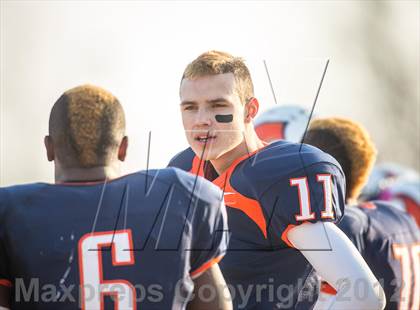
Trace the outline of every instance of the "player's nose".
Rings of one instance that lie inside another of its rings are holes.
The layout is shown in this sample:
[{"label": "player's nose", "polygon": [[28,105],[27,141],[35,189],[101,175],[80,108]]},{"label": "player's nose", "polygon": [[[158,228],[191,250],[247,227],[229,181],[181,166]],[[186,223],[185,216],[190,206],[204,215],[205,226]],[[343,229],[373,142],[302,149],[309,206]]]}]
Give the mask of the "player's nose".
[{"label": "player's nose", "polygon": [[207,109],[199,109],[195,119],[195,126],[210,126],[212,123],[212,116]]}]

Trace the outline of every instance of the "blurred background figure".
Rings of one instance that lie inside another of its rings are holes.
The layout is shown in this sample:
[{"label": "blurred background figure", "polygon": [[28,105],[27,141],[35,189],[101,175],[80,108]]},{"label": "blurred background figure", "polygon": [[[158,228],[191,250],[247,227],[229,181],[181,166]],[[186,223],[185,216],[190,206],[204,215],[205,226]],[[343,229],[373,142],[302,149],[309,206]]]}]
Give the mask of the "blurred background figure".
[{"label": "blurred background figure", "polygon": [[[413,218],[407,213],[394,206],[393,202],[387,202],[378,200],[361,202],[359,198],[362,189],[366,183],[376,160],[376,148],[367,131],[359,124],[349,119],[329,117],[312,121],[304,139],[305,143],[315,146],[334,157],[342,167],[346,178],[346,205],[345,214],[338,226],[349,238],[359,251],[381,284],[385,292],[387,300],[386,309],[420,309],[420,298],[418,286],[420,257],[420,232]],[[316,309],[326,309],[331,298],[335,294],[335,290],[324,281],[321,289],[322,293]]]},{"label": "blurred background figure", "polygon": [[383,163],[375,166],[366,185],[363,189],[361,195],[361,199],[366,201],[371,200],[379,200],[392,201],[394,205],[406,212],[411,214],[415,218],[418,225],[420,226],[420,176],[414,169],[395,163]]},{"label": "blurred background figure", "polygon": [[293,142],[300,142],[301,140],[307,124],[309,120],[309,112],[305,109],[297,105],[283,105],[273,107],[263,112],[255,119],[254,124],[255,130],[260,139],[266,142],[270,142],[282,139]]}]

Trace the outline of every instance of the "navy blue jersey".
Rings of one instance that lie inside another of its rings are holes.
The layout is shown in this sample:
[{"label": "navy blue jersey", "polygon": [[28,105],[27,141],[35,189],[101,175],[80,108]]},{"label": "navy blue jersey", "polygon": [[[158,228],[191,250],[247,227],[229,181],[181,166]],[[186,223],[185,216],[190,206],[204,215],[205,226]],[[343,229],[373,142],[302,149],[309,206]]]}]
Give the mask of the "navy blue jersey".
[{"label": "navy blue jersey", "polygon": [[309,145],[303,145],[300,153],[301,145],[282,141],[277,141],[253,153],[237,159],[226,172],[218,176],[210,162],[202,162],[190,148],[176,155],[169,165],[177,167],[205,177],[223,189],[225,202],[227,208],[229,228],[231,235],[228,253],[220,265],[226,280],[231,287],[235,308],[262,309],[311,308],[317,299],[318,291],[314,284],[313,268],[301,253],[292,246],[286,237],[288,229],[305,222],[330,221],[337,222],[342,216],[345,196],[344,175],[338,163],[329,155]]},{"label": "navy blue jersey", "polygon": [[227,222],[221,192],[217,187],[201,178],[197,178],[178,169],[150,170],[147,175],[141,172],[103,183],[79,184],[50,184],[40,183],[9,187],[0,189],[0,285],[10,286],[13,291],[12,309],[79,309],[126,309],[184,309],[193,288],[192,279],[220,260],[228,244],[225,232]]},{"label": "navy blue jersey", "polygon": [[404,212],[399,210],[388,203],[379,201],[373,201],[356,207],[348,207],[339,226],[352,241],[360,252],[385,291],[387,302],[386,309],[420,309],[420,233],[413,219]]}]

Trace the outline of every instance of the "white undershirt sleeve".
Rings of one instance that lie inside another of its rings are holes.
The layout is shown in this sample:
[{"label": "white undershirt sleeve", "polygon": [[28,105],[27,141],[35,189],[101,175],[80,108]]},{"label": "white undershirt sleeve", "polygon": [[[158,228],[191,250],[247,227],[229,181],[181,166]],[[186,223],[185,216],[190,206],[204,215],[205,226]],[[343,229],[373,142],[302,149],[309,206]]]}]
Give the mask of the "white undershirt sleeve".
[{"label": "white undershirt sleeve", "polygon": [[[329,283],[338,293],[328,303],[330,309],[384,309],[386,302],[384,291],[366,263],[355,247],[347,237],[334,223],[328,222],[319,222],[315,223],[304,223],[289,230],[287,237],[292,245],[302,253],[323,280]],[[315,309],[325,309],[325,304],[321,306],[322,303],[315,305]]]}]

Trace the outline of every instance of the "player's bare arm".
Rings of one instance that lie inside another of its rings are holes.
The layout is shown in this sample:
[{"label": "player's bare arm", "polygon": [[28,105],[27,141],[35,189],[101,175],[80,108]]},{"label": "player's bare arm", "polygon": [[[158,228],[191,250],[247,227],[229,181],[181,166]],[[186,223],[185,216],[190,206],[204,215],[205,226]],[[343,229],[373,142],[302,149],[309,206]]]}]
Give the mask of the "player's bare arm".
[{"label": "player's bare arm", "polygon": [[[213,265],[213,266],[197,277],[193,279],[194,283],[193,299],[189,303],[187,307],[188,310],[211,310],[215,309],[226,310],[232,310],[232,302],[230,293],[224,278],[217,263]],[[211,298],[206,298],[207,296],[202,294],[206,290],[211,292]]]}]

